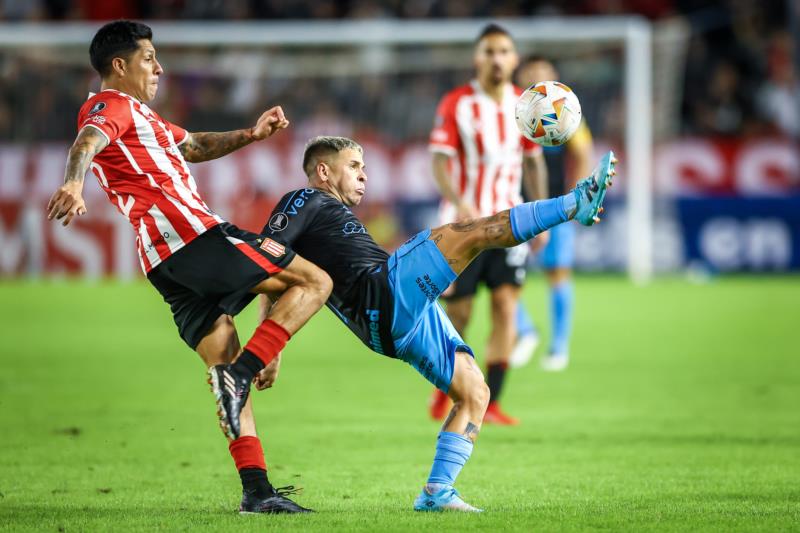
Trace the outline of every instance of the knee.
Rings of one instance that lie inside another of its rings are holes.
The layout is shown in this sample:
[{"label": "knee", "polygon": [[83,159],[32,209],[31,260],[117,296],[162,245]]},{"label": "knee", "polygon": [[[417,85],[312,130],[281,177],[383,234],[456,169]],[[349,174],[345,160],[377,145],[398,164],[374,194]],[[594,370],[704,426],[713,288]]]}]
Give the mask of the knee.
[{"label": "knee", "polygon": [[487,409],[490,399],[490,391],[488,386],[482,379],[476,381],[472,387],[470,387],[470,391],[466,398],[466,400],[469,404],[472,411],[482,415]]},{"label": "knee", "polygon": [[491,295],[491,311],[496,320],[511,321],[515,318],[517,309],[519,304],[519,290],[508,285],[504,285],[494,290]]},{"label": "knee", "polygon": [[489,388],[481,376],[476,374],[475,378],[471,379],[461,394],[461,401],[468,410],[474,413],[482,416],[485,412],[489,404],[490,394]]},{"label": "knee", "polygon": [[460,301],[455,301],[447,305],[447,314],[457,331],[462,335],[469,321],[471,313],[472,306]]},{"label": "knee", "polygon": [[459,312],[450,313],[449,316],[453,325],[459,334],[463,335],[469,320],[469,313],[464,313],[459,311]]},{"label": "knee", "polygon": [[551,286],[554,286],[567,281],[571,278],[571,269],[561,267],[553,269],[547,271],[548,280]]},{"label": "knee", "polygon": [[305,278],[305,283],[318,297],[323,303],[328,299],[333,288],[333,284],[332,280],[328,274],[318,267],[313,267],[307,274]]}]

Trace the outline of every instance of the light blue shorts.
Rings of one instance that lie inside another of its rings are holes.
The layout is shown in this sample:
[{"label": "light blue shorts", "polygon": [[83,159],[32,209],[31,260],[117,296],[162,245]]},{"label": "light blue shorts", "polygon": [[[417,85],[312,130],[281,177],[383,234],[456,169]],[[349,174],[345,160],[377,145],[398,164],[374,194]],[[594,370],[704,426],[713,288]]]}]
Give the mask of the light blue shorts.
[{"label": "light blue shorts", "polygon": [[431,229],[419,233],[404,244],[388,259],[388,279],[394,302],[392,328],[392,335],[397,356],[415,368],[429,381],[442,391],[448,392],[453,375],[456,350],[474,355],[472,350],[462,339],[437,301],[440,294],[456,279],[456,275],[433,241],[429,240]]}]

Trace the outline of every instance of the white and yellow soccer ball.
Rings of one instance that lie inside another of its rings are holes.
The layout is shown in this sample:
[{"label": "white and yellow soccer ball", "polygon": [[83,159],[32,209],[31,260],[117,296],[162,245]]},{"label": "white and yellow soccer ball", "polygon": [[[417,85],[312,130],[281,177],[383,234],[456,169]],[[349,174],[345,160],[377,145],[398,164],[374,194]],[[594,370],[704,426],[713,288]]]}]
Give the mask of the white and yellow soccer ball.
[{"label": "white and yellow soccer ball", "polygon": [[531,86],[522,93],[516,105],[515,112],[516,123],[520,131],[525,137],[538,144],[545,146],[555,146],[565,144],[579,127],[582,115],[580,103],[574,92],[567,86],[557,81],[544,81]]}]

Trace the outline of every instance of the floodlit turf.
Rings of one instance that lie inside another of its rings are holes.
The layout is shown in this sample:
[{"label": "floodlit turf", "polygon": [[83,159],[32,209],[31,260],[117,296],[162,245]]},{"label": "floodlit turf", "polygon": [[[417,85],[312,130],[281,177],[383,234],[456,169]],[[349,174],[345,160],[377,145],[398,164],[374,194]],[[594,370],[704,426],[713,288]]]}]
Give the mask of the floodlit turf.
[{"label": "floodlit turf", "polygon": [[[504,404],[523,423],[517,428],[486,427],[457,485],[467,501],[487,510],[481,515],[424,515],[411,512],[411,504],[427,475],[438,429],[425,415],[430,386],[407,365],[370,353],[325,310],[290,342],[276,389],[255,394],[258,419],[273,483],[305,487],[298,501],[319,511],[312,516],[240,516],[234,512],[240,496],[239,482],[218,427],[200,359],[179,342],[167,307],[144,281],[131,284],[41,283],[0,283],[0,363],[0,531],[304,530],[566,530],[800,530],[800,388],[800,278],[732,278],[694,286],[682,280],[666,280],[639,289],[618,278],[579,278],[572,366],[563,374],[545,374],[534,364],[510,374]],[[546,302],[542,279],[534,277],[526,292],[529,306],[546,323]],[[487,312],[479,303],[470,339],[480,355],[486,334]],[[245,338],[255,323],[251,308],[237,321]]]}]

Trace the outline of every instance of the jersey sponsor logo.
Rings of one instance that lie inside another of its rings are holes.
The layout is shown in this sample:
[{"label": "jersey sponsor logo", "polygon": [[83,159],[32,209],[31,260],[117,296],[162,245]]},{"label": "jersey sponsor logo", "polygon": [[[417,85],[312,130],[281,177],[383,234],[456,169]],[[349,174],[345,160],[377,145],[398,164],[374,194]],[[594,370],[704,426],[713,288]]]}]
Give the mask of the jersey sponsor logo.
[{"label": "jersey sponsor logo", "polygon": [[280,212],[274,214],[270,219],[268,223],[268,227],[274,232],[279,232],[284,230],[288,226],[289,218],[285,213]]},{"label": "jersey sponsor logo", "polygon": [[351,221],[347,221],[343,228],[343,232],[345,235],[356,234],[363,234],[367,233],[367,232],[363,224],[357,222]]},{"label": "jersey sponsor logo", "polygon": [[90,110],[88,114],[88,115],[92,115],[97,113],[103,110],[106,106],[105,102],[97,102]]},{"label": "jersey sponsor logo", "polygon": [[94,116],[96,117],[92,117],[91,120],[93,122],[101,125],[105,123],[106,119],[104,116]]},{"label": "jersey sponsor logo", "polygon": [[441,289],[434,283],[431,277],[427,273],[423,277],[419,277],[415,280],[422,293],[426,296],[427,299],[431,302],[435,301],[441,293]]},{"label": "jersey sponsor logo", "polygon": [[308,200],[310,195],[316,192],[316,190],[312,188],[307,188],[300,191],[297,191],[292,195],[284,208],[284,212],[289,215],[297,215],[299,211],[298,210],[303,207]]},{"label": "jersey sponsor logo", "polygon": [[260,248],[276,258],[282,257],[285,253],[285,247],[271,239],[266,238],[261,242]]},{"label": "jersey sponsor logo", "polygon": [[369,321],[369,332],[370,334],[369,343],[372,350],[382,355],[385,355],[383,349],[379,329],[380,311],[375,309],[367,309],[365,311]]},{"label": "jersey sponsor logo", "polygon": [[170,238],[171,234],[167,231],[166,231],[161,234],[154,240],[144,247],[147,252],[151,251],[156,248],[157,245],[167,244],[167,242]]}]

